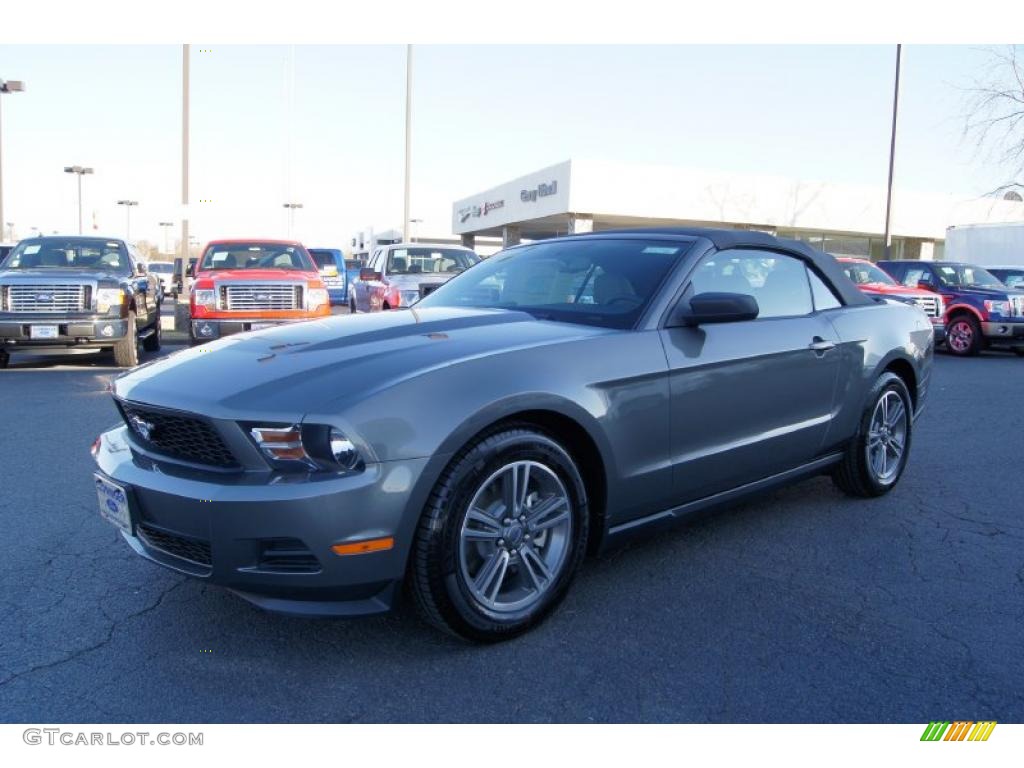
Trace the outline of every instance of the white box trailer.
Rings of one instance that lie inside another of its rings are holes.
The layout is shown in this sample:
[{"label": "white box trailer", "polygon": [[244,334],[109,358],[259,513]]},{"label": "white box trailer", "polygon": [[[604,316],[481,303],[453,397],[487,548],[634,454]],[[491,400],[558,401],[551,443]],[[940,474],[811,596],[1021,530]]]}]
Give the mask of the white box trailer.
[{"label": "white box trailer", "polygon": [[946,232],[946,239],[943,260],[948,261],[969,263],[984,266],[1024,266],[1024,222],[992,224],[974,224],[949,227]]}]

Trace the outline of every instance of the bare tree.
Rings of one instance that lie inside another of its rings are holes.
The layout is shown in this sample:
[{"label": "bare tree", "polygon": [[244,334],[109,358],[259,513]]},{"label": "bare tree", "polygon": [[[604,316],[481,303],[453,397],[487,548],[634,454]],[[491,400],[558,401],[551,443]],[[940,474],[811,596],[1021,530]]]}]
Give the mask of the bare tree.
[{"label": "bare tree", "polygon": [[974,143],[979,154],[989,160],[1005,167],[1005,182],[990,193],[997,194],[1018,188],[1024,188],[1024,64],[1017,46],[1011,45],[1001,49],[987,49],[988,58],[981,74],[967,90],[967,106],[964,118],[964,137]]}]

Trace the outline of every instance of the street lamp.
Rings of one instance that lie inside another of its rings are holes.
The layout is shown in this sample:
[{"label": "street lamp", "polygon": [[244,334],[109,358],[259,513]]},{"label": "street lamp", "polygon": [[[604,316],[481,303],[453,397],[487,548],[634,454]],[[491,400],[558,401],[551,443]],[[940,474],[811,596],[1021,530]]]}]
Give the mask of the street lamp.
[{"label": "street lamp", "polygon": [[[12,241],[14,240],[14,222],[5,222],[8,229],[8,239]],[[3,240],[2,233],[0,233],[0,240]]]},{"label": "street lamp", "polygon": [[[9,93],[22,92],[26,89],[23,81],[5,81],[0,78],[0,95]],[[2,112],[0,112],[0,222],[4,222],[3,190],[2,171]],[[0,104],[2,104],[2,99],[0,99]]]},{"label": "street lamp", "polygon": [[130,211],[132,206],[137,206],[139,201],[123,199],[117,201],[117,205],[125,206],[126,212],[126,240],[130,241]]},{"label": "street lamp", "polygon": [[75,165],[75,166],[64,167],[64,172],[77,175],[78,205],[78,232],[80,236],[83,232],[82,219],[82,176],[95,173],[93,168]]},{"label": "street lamp", "polygon": [[159,226],[163,229],[164,235],[164,252],[169,254],[168,243],[167,236],[168,238],[168,228],[173,226],[173,222],[158,222]]},{"label": "street lamp", "polygon": [[410,228],[409,238],[409,242],[415,242],[415,236],[416,228],[411,225],[417,225],[422,223],[424,219],[417,218],[413,218],[409,220]]},{"label": "street lamp", "polygon": [[291,202],[282,204],[284,208],[289,210],[288,227],[288,236],[291,237],[294,223],[294,210],[303,208],[303,203],[293,203]]}]

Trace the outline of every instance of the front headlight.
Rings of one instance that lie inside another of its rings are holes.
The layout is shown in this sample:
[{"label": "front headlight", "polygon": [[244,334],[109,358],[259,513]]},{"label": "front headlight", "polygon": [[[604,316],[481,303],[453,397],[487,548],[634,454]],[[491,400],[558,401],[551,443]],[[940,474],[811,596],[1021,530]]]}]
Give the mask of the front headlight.
[{"label": "front headlight", "polygon": [[1008,301],[1000,300],[985,300],[984,305],[987,312],[991,314],[1006,315],[1010,313]]},{"label": "front headlight", "polygon": [[195,305],[209,309],[216,309],[216,289],[200,289],[192,291],[192,295]]},{"label": "front headlight", "polygon": [[291,425],[249,426],[249,434],[264,455],[274,467],[285,469],[304,469],[348,473],[361,471],[365,465],[355,445],[337,428],[326,425]]},{"label": "front headlight", "polygon": [[309,310],[315,310],[329,304],[329,298],[328,291],[324,288],[308,288],[306,291],[306,308]]},{"label": "front headlight", "polygon": [[107,313],[111,308],[120,307],[123,302],[124,296],[124,292],[119,288],[114,289],[110,288],[99,288],[96,293],[97,311],[100,313]]}]

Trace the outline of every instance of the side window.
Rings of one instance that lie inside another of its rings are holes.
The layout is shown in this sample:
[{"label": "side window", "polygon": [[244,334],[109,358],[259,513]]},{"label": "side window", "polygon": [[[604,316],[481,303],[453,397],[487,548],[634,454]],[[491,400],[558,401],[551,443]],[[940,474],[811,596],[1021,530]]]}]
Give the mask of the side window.
[{"label": "side window", "polygon": [[829,286],[811,269],[807,269],[808,277],[810,281],[814,307],[815,311],[820,311],[838,308],[842,305]]},{"label": "side window", "polygon": [[904,286],[916,287],[921,280],[932,281],[931,276],[926,268],[916,266],[908,268],[901,281]]},{"label": "side window", "polygon": [[692,294],[711,292],[740,293],[753,296],[759,303],[758,319],[806,315],[815,311],[806,267],[802,261],[796,258],[772,252],[747,249],[731,249],[710,254],[703,259],[691,277]]}]

